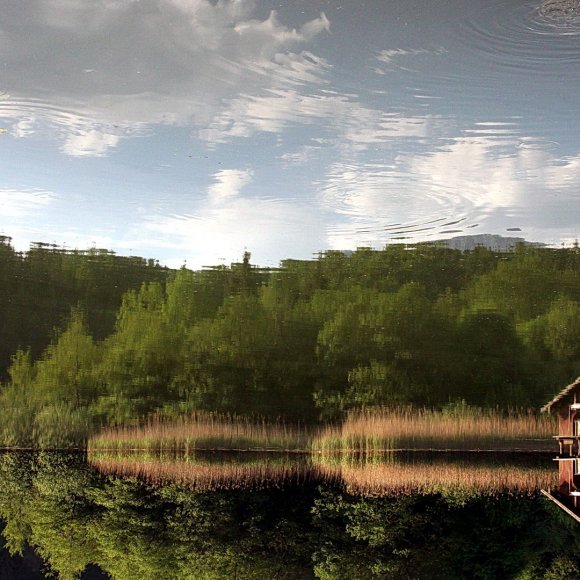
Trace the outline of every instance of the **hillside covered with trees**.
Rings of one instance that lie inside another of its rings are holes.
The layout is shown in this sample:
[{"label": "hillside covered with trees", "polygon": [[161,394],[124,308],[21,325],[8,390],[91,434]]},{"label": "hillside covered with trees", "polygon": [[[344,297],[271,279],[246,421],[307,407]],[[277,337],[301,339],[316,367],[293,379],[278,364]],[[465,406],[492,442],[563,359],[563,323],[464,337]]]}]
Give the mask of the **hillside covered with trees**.
[{"label": "hillside covered with trees", "polygon": [[411,405],[439,407],[461,399],[475,406],[538,406],[580,372],[580,248],[553,249],[519,245],[511,252],[496,252],[480,247],[464,252],[436,245],[392,245],[381,251],[360,249],[353,253],[327,252],[309,261],[286,260],[276,269],[265,270],[252,265],[248,253],[240,263],[197,271],[164,269],[151,260],[119,257],[107,251],[69,252],[37,244],[26,255],[15,252],[6,238],[0,246],[0,311],[3,319],[0,359],[6,377],[0,395],[1,445],[58,445],[82,442],[94,427],[135,423],[152,414],[179,415],[192,410],[253,414],[308,422],[339,417],[344,410],[363,405]]}]

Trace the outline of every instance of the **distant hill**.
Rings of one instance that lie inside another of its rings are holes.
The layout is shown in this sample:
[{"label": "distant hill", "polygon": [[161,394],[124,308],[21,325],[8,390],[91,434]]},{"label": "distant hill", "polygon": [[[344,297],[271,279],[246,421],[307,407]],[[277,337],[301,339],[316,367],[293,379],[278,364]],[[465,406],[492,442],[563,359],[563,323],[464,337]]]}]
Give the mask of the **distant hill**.
[{"label": "distant hill", "polygon": [[540,247],[545,245],[537,242],[530,242],[520,237],[506,237],[499,235],[487,234],[459,236],[444,240],[440,240],[435,243],[462,251],[469,251],[479,246],[484,247],[493,251],[502,252],[512,251],[519,244]]},{"label": "distant hill", "polygon": [[[521,237],[506,237],[494,234],[479,234],[477,235],[471,235],[457,236],[452,238],[429,241],[424,242],[408,243],[408,247],[414,247],[421,244],[433,245],[463,251],[470,251],[478,247],[483,247],[496,252],[508,252],[513,251],[518,244],[522,244],[526,246],[541,247],[545,247],[545,244],[538,242],[530,242]],[[337,250],[348,257],[352,256],[355,252],[352,250]]]}]

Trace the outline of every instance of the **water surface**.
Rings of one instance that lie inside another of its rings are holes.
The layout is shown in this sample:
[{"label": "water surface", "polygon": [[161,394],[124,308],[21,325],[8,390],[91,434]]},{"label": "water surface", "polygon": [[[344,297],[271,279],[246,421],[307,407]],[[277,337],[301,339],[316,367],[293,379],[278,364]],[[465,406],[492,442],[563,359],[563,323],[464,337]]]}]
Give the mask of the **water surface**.
[{"label": "water surface", "polygon": [[79,248],[94,246],[158,258],[170,265],[198,266],[239,259],[246,247],[262,265],[276,265],[281,258],[306,257],[321,250],[383,245],[394,240],[433,240],[461,234],[518,232],[518,236],[557,245],[571,242],[578,236],[579,211],[580,143],[576,126],[580,78],[579,21],[543,16],[538,0],[444,1],[283,2],[264,0],[105,2],[34,0],[23,6],[3,1],[0,46],[3,64],[0,91],[1,233],[12,236],[20,250],[36,239]]},{"label": "water surface", "polygon": [[[76,455],[52,453],[5,453],[0,456],[0,517],[4,520],[3,542],[12,552],[22,550],[26,560],[1,558],[2,572],[20,568],[22,577],[41,567],[39,559],[62,578],[95,578],[103,571],[113,578],[316,578],[507,578],[530,573],[538,577],[550,571],[579,569],[571,546],[579,541],[577,523],[539,494],[538,484],[556,480],[553,462],[546,456],[419,455],[374,459],[374,467],[394,465],[413,467],[424,474],[426,468],[460,468],[459,486],[449,481],[438,487],[390,488],[385,477],[383,490],[354,488],[337,476],[328,477],[332,464],[316,472],[300,458],[221,455],[204,455],[189,462],[228,472],[231,484],[194,489],[182,478],[151,479],[145,474],[123,473]],[[468,482],[469,473],[484,468],[528,475],[528,485],[473,486],[460,484]],[[268,465],[288,468],[285,474],[251,483],[245,476],[235,481],[232,465],[258,467]],[[373,466],[359,458],[333,465],[354,471]],[[294,477],[302,469],[303,477]]]},{"label": "water surface", "polygon": [[[541,13],[538,0],[371,0],[274,2],[270,0],[32,0],[22,3],[0,0],[0,237],[3,318],[0,379],[11,375],[3,426],[11,442],[24,440],[48,447],[82,439],[91,419],[105,417],[116,425],[162,408],[167,395],[169,410],[209,407],[253,413],[285,404],[299,417],[338,413],[344,403],[402,402],[478,404],[535,402],[577,367],[578,288],[575,252],[527,255],[521,248],[507,259],[491,253],[447,254],[421,247],[416,261],[402,246],[383,256],[335,254],[279,272],[265,272],[249,265],[276,266],[282,258],[309,258],[317,252],[445,239],[468,234],[500,234],[557,246],[574,244],[580,221],[580,99],[580,21]],[[92,455],[37,452],[0,454],[0,577],[122,578],[579,578],[577,523],[539,493],[558,486],[557,466],[546,456],[388,454],[380,456],[227,455]],[[165,295],[168,271],[139,258],[125,263],[98,248],[156,259],[171,267],[237,263],[231,269],[173,273]],[[9,238],[18,252],[39,241],[65,248],[94,248],[86,254],[47,252],[38,243],[27,255],[13,253]],[[190,366],[186,346],[208,367]],[[86,414],[80,397],[96,403]],[[171,374],[183,363],[181,383]]]}]

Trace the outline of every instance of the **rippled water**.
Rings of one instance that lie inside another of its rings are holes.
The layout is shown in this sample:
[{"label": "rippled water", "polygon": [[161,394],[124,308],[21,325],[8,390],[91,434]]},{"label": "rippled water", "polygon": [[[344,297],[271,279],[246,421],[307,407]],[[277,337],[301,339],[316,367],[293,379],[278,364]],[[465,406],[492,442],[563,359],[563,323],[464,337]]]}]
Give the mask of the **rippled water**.
[{"label": "rippled water", "polygon": [[520,237],[553,244],[570,243],[577,237],[580,207],[576,184],[580,175],[580,146],[577,129],[580,56],[578,19],[544,16],[537,1],[393,2],[278,4],[262,1],[221,2],[164,0],[154,3],[113,2],[102,4],[35,0],[24,7],[5,3],[0,31],[3,68],[0,82],[1,234],[12,236],[20,249],[35,239],[73,247],[97,246],[161,259],[166,264],[197,266],[238,259],[247,247],[259,264],[275,264],[284,257],[305,257],[324,249],[351,249],[361,245],[382,246],[390,241],[434,240],[464,234],[520,232]]}]

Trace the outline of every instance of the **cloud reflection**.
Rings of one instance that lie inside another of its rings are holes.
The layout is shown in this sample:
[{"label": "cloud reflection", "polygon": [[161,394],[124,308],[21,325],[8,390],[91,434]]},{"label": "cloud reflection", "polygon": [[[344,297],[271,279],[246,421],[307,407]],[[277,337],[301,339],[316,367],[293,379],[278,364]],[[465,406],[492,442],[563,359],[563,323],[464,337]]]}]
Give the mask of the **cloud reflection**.
[{"label": "cloud reflection", "polygon": [[33,215],[45,208],[54,201],[55,195],[51,192],[39,190],[25,191],[21,191],[10,189],[0,189],[0,217],[5,218],[19,218]]},{"label": "cloud reflection", "polygon": [[[349,249],[363,245],[379,247],[390,240],[409,239],[423,240],[449,237],[476,226],[481,230],[501,232],[497,229],[513,226],[515,220],[534,225],[534,239],[550,241],[548,231],[543,232],[536,226],[547,219],[536,212],[538,207],[550,208],[556,222],[564,225],[568,221],[562,214],[561,200],[576,194],[573,185],[580,180],[580,157],[571,157],[561,161],[543,144],[527,138],[509,139],[480,136],[449,139],[447,144],[433,151],[399,153],[389,165],[335,162],[319,185],[318,198],[322,206],[335,217],[329,227],[329,246],[338,249]],[[570,206],[565,212],[576,212]]]},{"label": "cloud reflection", "polygon": [[[286,84],[294,85],[314,81],[319,68],[325,65],[311,53],[291,51],[329,29],[329,21],[323,13],[296,29],[281,23],[275,11],[256,19],[257,4],[253,1],[235,0],[160,0],[156,2],[32,0],[17,10],[7,10],[0,25],[0,46],[7,59],[1,84],[13,97],[0,102],[0,117],[13,119],[13,132],[20,136],[47,131],[46,126],[68,127],[71,133],[64,136],[63,152],[72,156],[102,155],[124,136],[136,134],[147,125],[163,124],[180,125],[192,123],[202,125],[217,114],[223,99],[238,93],[242,88],[251,94]],[[28,31],[26,36],[15,32],[24,28]],[[26,62],[26,75],[22,74],[22,62]],[[43,94],[42,100],[29,101]]]},{"label": "cloud reflection", "polygon": [[[184,256],[189,266],[197,268],[223,262],[228,263],[241,259],[245,250],[251,250],[254,262],[264,265],[277,265],[281,257],[300,257],[311,255],[313,247],[324,248],[324,228],[319,216],[312,206],[292,200],[259,197],[245,192],[252,182],[253,174],[251,170],[224,169],[214,175],[215,182],[208,188],[206,197],[199,202],[193,215],[166,216],[162,215],[147,217],[142,224],[153,238],[156,245],[177,250],[179,255]],[[177,267],[183,264],[182,258],[165,263]]]},{"label": "cloud reflection", "polygon": [[228,199],[236,196],[240,193],[241,189],[251,181],[253,174],[252,170],[246,170],[224,169],[214,175],[216,182],[209,188],[208,195],[209,200],[216,203],[220,203]]},{"label": "cloud reflection", "polygon": [[327,91],[317,94],[303,94],[293,89],[273,89],[262,95],[243,94],[228,101],[224,109],[212,119],[207,128],[201,130],[199,134],[202,139],[210,143],[225,143],[235,138],[248,138],[258,132],[279,133],[295,124],[316,125],[318,131],[331,130],[332,141],[349,151],[363,151],[371,145],[386,145],[389,139],[409,137],[427,137],[429,125],[437,122],[435,118],[416,116],[409,117],[372,108],[364,105],[351,96],[336,94]]},{"label": "cloud reflection", "polygon": [[528,138],[506,141],[502,139],[486,137],[462,137],[454,140],[447,146],[429,154],[413,158],[410,162],[410,171],[431,187],[433,191],[460,194],[463,199],[475,207],[501,208],[530,206],[549,195],[557,193],[571,195],[570,185],[580,178],[580,158],[569,158],[563,162],[551,154],[542,142],[536,143]]},{"label": "cloud reflection", "polygon": [[[514,226],[538,240],[563,238],[572,239],[577,231],[580,157],[573,127],[578,80],[571,72],[578,52],[570,39],[551,31],[549,47],[538,34],[522,29],[521,6],[502,4],[486,10],[473,0],[460,7],[446,0],[425,8],[420,2],[366,3],[364,8],[329,3],[281,4],[278,13],[258,0],[31,0],[24,3],[4,3],[0,31],[3,66],[0,90],[0,120],[8,148],[1,167],[5,176],[4,217],[29,217],[37,239],[58,237],[81,247],[86,238],[180,263],[186,255],[191,265],[239,259],[246,246],[259,259],[275,263],[284,256],[306,257],[326,248],[351,249],[359,245],[381,246],[392,240],[436,239],[472,229],[498,234]],[[67,215],[25,196],[35,188],[58,191]],[[377,13],[390,16],[377,24]],[[510,82],[517,69],[518,83]]]}]

